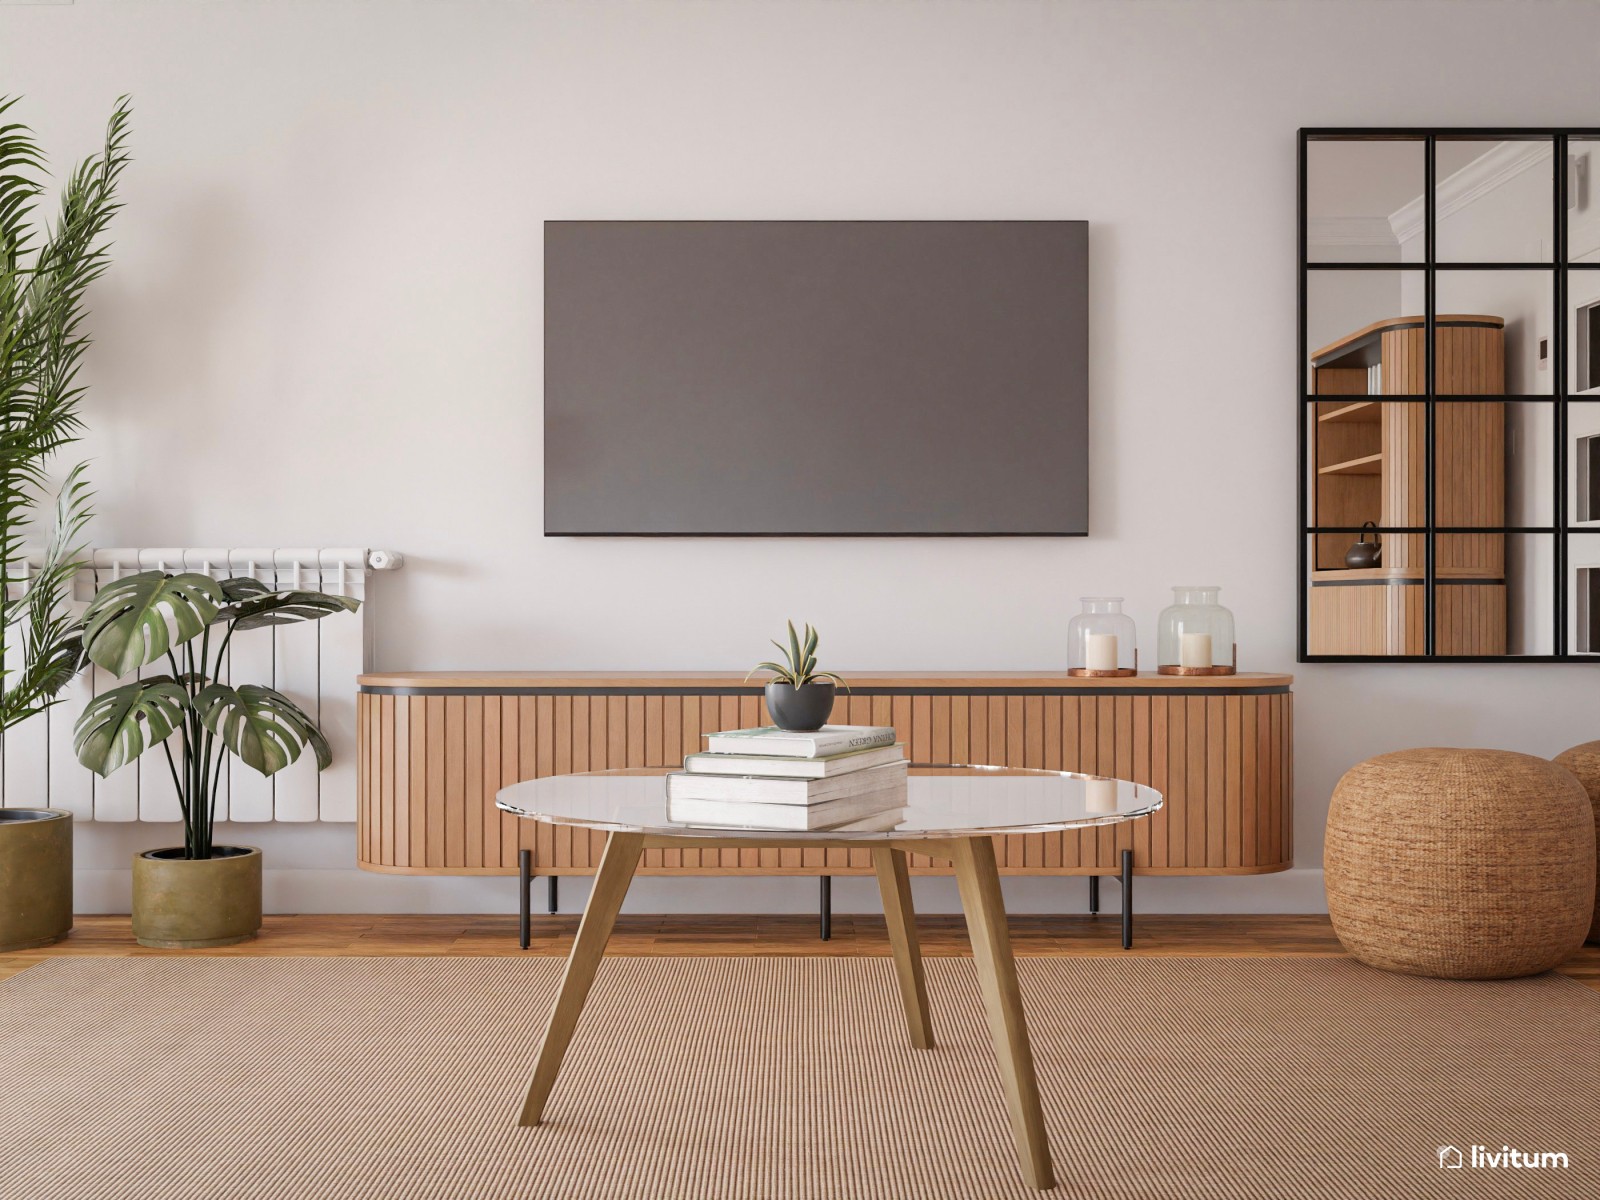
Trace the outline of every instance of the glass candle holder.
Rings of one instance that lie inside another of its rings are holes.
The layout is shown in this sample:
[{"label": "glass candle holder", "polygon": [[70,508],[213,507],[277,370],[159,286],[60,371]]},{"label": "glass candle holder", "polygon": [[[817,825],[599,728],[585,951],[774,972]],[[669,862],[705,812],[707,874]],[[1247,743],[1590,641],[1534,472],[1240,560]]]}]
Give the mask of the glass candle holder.
[{"label": "glass candle holder", "polygon": [[1079,677],[1107,677],[1134,676],[1137,671],[1136,628],[1131,617],[1122,613],[1122,597],[1084,597],[1081,601],[1083,610],[1071,619],[1068,629],[1069,675]]},{"label": "glass candle holder", "polygon": [[1161,612],[1158,622],[1158,673],[1176,675],[1235,675],[1237,654],[1234,618],[1229,610],[1218,603],[1219,587],[1174,587],[1174,603]]}]

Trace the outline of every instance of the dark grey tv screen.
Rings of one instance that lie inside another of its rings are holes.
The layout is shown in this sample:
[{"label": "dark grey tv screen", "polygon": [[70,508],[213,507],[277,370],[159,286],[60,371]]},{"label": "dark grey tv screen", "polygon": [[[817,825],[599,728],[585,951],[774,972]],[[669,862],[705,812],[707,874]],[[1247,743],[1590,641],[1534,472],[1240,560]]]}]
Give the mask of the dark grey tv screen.
[{"label": "dark grey tv screen", "polygon": [[550,221],[545,223],[545,532],[552,536],[1061,536],[1087,533],[1087,223],[1082,221]]}]

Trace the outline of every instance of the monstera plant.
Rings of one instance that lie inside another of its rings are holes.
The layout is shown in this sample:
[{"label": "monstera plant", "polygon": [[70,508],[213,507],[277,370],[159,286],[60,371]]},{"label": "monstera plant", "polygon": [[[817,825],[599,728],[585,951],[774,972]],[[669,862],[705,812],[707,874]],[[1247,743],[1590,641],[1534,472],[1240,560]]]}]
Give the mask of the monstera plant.
[{"label": "monstera plant", "polygon": [[310,591],[274,591],[249,576],[217,581],[198,572],[174,575],[148,570],[102,587],[84,616],[84,645],[90,661],[119,677],[163,661],[170,672],[145,677],[98,695],[86,708],[75,728],[75,750],[80,761],[103,778],[158,745],[166,758],[185,826],[184,858],[205,859],[212,856],[213,814],[220,775],[227,752],[268,777],[295,761],[309,748],[321,770],[332,761],[327,742],[311,717],[290,698],[266,685],[217,681],[234,634],[256,628],[317,619],[359,607],[355,599]]},{"label": "monstera plant", "polygon": [[184,827],[184,846],[144,852],[134,862],[134,931],[144,945],[207,946],[239,941],[254,934],[260,923],[260,853],[255,848],[214,845],[213,822],[221,771],[229,754],[268,777],[310,751],[320,771],[332,762],[328,744],[312,717],[286,695],[262,684],[220,679],[234,635],[256,628],[309,621],[357,609],[358,600],[304,589],[275,591],[250,576],[216,580],[204,574],[148,571],[111,583],[100,590],[84,615],[84,651],[93,663],[119,677],[159,663],[168,669],[97,695],[76,723],[75,750],[79,761],[104,778],[159,745],[178,798]]}]

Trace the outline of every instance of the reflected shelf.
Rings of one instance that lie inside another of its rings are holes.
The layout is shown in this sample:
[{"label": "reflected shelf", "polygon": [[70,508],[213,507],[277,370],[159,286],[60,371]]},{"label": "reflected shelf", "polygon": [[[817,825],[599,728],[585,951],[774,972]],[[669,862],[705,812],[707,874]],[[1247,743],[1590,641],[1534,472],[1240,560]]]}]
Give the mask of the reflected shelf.
[{"label": "reflected shelf", "polygon": [[1381,401],[1373,400],[1364,400],[1352,403],[1322,414],[1318,418],[1319,423],[1367,423],[1376,422],[1381,419]]},{"label": "reflected shelf", "polygon": [[1318,468],[1318,474],[1323,476],[1334,475],[1381,475],[1384,456],[1381,452]]}]

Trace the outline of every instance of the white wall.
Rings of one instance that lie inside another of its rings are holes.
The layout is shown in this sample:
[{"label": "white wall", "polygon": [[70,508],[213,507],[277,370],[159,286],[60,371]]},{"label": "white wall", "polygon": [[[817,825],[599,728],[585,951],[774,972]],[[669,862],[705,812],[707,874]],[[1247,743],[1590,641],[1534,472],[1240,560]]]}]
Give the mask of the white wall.
[{"label": "white wall", "polygon": [[[1600,110],[1600,18],[1588,4],[1239,2],[477,3],[80,3],[0,7],[0,78],[61,163],[91,147],[117,94],[134,95],[133,153],[113,270],[97,290],[89,415],[101,544],[382,544],[406,551],[408,566],[371,589],[380,667],[736,668],[748,665],[786,615],[816,622],[830,660],[844,668],[1030,668],[1062,665],[1065,624],[1080,594],[1124,594],[1146,640],[1172,583],[1218,583],[1237,614],[1245,667],[1293,668],[1295,622],[1295,127],[1303,125],[1586,123]],[[1092,232],[1092,537],[1058,541],[549,541],[540,538],[540,221],[546,217],[1088,218]],[[1585,667],[1302,667],[1297,706],[1297,872],[1294,878],[1182,881],[1148,889],[1146,906],[1235,909],[1313,906],[1326,798],[1343,768],[1378,751],[1426,743],[1506,746],[1546,755],[1595,735],[1596,674]],[[509,908],[506,882],[356,877],[349,829],[249,829],[277,870],[268,897],[277,908]],[[810,903],[810,883],[662,883],[640,888],[636,907],[690,902],[770,909]],[[170,835],[141,827],[83,831],[85,906],[123,903],[126,854]],[[1016,888],[1019,906],[1081,905],[1081,883]]]}]

